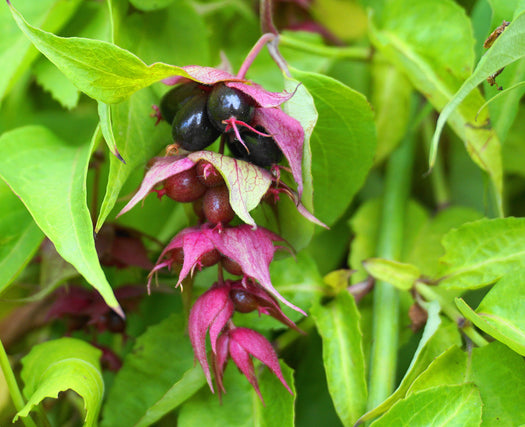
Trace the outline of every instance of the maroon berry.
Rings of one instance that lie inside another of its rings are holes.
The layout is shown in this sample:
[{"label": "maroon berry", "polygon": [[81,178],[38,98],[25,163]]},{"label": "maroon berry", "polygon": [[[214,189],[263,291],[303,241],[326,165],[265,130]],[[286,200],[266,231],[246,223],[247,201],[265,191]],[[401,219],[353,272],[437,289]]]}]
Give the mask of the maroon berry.
[{"label": "maroon berry", "polygon": [[168,178],[164,182],[164,186],[165,194],[174,200],[180,202],[191,202],[201,197],[205,192],[207,188],[197,179],[195,167],[179,173]]},{"label": "maroon berry", "polygon": [[211,223],[221,223],[225,224],[229,222],[234,218],[235,214],[229,202],[229,192],[226,186],[209,188],[206,192],[203,198],[203,209],[206,220]]},{"label": "maroon berry", "polygon": [[200,266],[203,267],[209,267],[214,265],[219,262],[221,258],[221,254],[220,253],[216,248],[212,250],[205,253],[199,258]]},{"label": "maroon berry", "polygon": [[169,256],[170,260],[175,264],[182,265],[184,260],[184,253],[182,248],[176,248],[169,251]]},{"label": "maroon berry", "polygon": [[234,289],[236,288],[230,290],[230,297],[233,302],[236,311],[242,313],[248,313],[258,308],[259,304],[257,298],[252,294],[241,289]]},{"label": "maroon berry", "polygon": [[228,257],[223,257],[221,261],[222,265],[226,271],[233,275],[241,276],[243,275],[243,271],[240,265],[235,261]]},{"label": "maroon berry", "polygon": [[193,210],[196,215],[200,220],[204,221],[205,219],[203,208],[203,198],[201,197],[193,202],[192,207],[193,205]]},{"label": "maroon berry", "polygon": [[225,184],[224,180],[222,176],[218,171],[210,162],[203,160],[199,160],[196,166],[196,173],[197,177],[202,184],[208,187],[217,187]]}]

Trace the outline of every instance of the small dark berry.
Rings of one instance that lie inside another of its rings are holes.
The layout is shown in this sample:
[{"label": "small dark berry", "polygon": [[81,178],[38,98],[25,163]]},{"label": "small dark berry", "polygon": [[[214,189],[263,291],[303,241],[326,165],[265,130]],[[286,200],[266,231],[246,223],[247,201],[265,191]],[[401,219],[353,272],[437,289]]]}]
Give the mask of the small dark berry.
[{"label": "small dark berry", "polygon": [[211,123],[206,112],[206,106],[207,94],[199,94],[194,96],[182,106],[173,119],[172,130],[172,134],[174,141],[180,145],[184,149],[190,151],[196,151],[204,149],[215,141],[219,137],[220,133]]},{"label": "small dark berry", "polygon": [[196,166],[196,173],[197,177],[201,183],[207,187],[215,187],[220,186],[225,184],[224,180],[222,176],[217,170],[210,162],[203,160],[199,160]]},{"label": "small dark berry", "polygon": [[221,254],[220,253],[217,249],[213,249],[213,250],[207,252],[202,255],[199,259],[200,265],[203,267],[209,267],[214,265],[219,262],[221,258]]},{"label": "small dark berry", "polygon": [[230,290],[230,297],[234,304],[235,310],[241,313],[248,313],[258,308],[259,305],[257,300],[252,294],[240,289],[234,289],[236,288]]},{"label": "small dark berry", "polygon": [[203,198],[201,197],[193,202],[192,207],[193,205],[193,210],[196,215],[200,220],[204,221],[205,219],[203,208]]},{"label": "small dark berry", "polygon": [[[244,145],[236,138],[234,134],[231,134],[227,140],[227,144],[234,157],[241,159],[262,167],[268,167],[278,163],[282,160],[283,154],[273,138],[260,135],[250,131],[241,134]],[[263,133],[267,132],[262,128],[258,127],[257,130]]]},{"label": "small dark berry", "polygon": [[192,202],[200,198],[205,192],[207,188],[197,179],[195,167],[179,173],[168,178],[164,182],[164,186],[165,194],[174,200],[180,202]]},{"label": "small dark berry", "polygon": [[223,268],[231,274],[234,275],[241,276],[243,275],[243,271],[240,265],[235,261],[228,257],[223,257],[221,261]]},{"label": "small dark berry", "polygon": [[223,121],[232,117],[249,124],[253,118],[255,110],[253,101],[249,96],[238,90],[219,83],[214,86],[208,98],[207,109],[210,120],[217,129],[224,133],[227,126]]},{"label": "small dark berry", "polygon": [[190,81],[190,82],[179,84],[164,94],[161,99],[159,107],[162,117],[171,125],[176,114],[185,103],[189,101],[194,95],[206,93],[197,82]]},{"label": "small dark berry", "polygon": [[227,186],[222,186],[220,187],[209,188],[206,192],[203,198],[203,209],[206,220],[211,223],[215,224],[220,223],[227,224],[234,218],[235,214],[229,202],[229,192]]}]

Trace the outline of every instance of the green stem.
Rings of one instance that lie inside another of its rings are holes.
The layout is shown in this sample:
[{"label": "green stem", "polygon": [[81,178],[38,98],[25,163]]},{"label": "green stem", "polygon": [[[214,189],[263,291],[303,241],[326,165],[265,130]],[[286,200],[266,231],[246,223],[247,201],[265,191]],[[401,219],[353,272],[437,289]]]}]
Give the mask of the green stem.
[{"label": "green stem", "polygon": [[[442,312],[454,322],[458,325],[464,318],[463,316],[451,301],[438,292],[435,291],[432,286],[429,286],[422,283],[416,283],[416,291],[428,301],[438,301],[440,305]],[[488,341],[479,334],[471,324],[468,324],[461,328],[462,332],[475,344],[479,347],[487,345]]]},{"label": "green stem", "polygon": [[[438,211],[448,206],[450,202],[450,195],[446,181],[442,160],[441,151],[438,151],[435,164],[430,174],[430,178]],[[433,121],[429,116],[424,120],[422,129],[423,131],[423,138],[426,152],[429,156],[432,137],[435,130],[435,125]]]},{"label": "green stem", "polygon": [[285,35],[279,35],[279,44],[282,46],[291,48],[308,53],[329,58],[346,59],[358,60],[365,61],[370,59],[372,50],[367,47],[340,47],[324,46],[307,42]]},{"label": "green stem", "polygon": [[[4,347],[2,342],[0,340],[0,367],[3,373],[12,399],[15,407],[18,412],[21,411],[25,404],[24,400],[17,383]],[[22,417],[22,421],[26,427],[36,427],[36,425],[30,416]]]},{"label": "green stem", "polygon": [[[375,283],[373,305],[373,326],[369,386],[368,409],[373,409],[387,398],[394,391],[397,363],[398,340],[399,330],[399,294],[397,289],[387,282],[379,281]],[[391,156],[387,165],[386,178],[379,238],[377,249],[377,257],[393,260],[399,260],[402,248],[406,207],[409,195],[415,147],[415,127],[420,120],[420,113],[416,119],[415,112],[418,98],[413,98],[411,113],[413,126],[408,130],[405,138]],[[428,114],[425,107],[421,112]]]}]

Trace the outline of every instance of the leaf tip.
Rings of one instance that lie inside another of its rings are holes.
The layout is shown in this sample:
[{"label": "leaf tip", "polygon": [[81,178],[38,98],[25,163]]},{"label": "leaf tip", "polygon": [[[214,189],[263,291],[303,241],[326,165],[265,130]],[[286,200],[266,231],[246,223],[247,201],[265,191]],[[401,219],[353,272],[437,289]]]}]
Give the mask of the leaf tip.
[{"label": "leaf tip", "polygon": [[124,321],[126,318],[125,314],[124,312],[120,306],[120,305],[117,304],[116,306],[111,306],[112,310],[115,311]]},{"label": "leaf tip", "polygon": [[126,164],[126,162],[119,152],[117,151],[115,151],[114,155],[116,156],[118,160],[119,160],[124,164]]}]

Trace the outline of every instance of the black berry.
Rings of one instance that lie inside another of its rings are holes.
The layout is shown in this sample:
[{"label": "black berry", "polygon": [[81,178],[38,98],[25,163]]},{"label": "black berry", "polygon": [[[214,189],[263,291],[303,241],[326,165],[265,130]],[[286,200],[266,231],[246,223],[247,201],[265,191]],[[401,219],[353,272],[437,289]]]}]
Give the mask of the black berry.
[{"label": "black berry", "polygon": [[192,202],[200,198],[205,192],[207,188],[197,179],[196,170],[194,167],[167,178],[164,182],[164,188],[165,194],[174,200],[180,202]]},{"label": "black berry", "polygon": [[210,120],[216,128],[222,132],[226,130],[227,125],[224,121],[233,117],[238,120],[249,124],[253,118],[255,110],[253,102],[251,98],[239,90],[229,87],[223,84],[216,84],[212,90],[208,98],[207,109]]},{"label": "black berry", "polygon": [[[273,138],[260,135],[250,131],[248,132],[243,132],[241,135],[244,145],[236,138],[234,134],[231,134],[227,140],[227,144],[234,157],[241,159],[262,167],[267,167],[280,162],[282,160],[283,154]],[[264,129],[260,127],[255,128],[260,132],[267,133]]]},{"label": "black berry", "polygon": [[209,188],[206,192],[203,198],[203,209],[204,215],[207,221],[214,224],[221,223],[225,224],[229,222],[234,218],[235,214],[229,202],[229,192],[226,186]]},{"label": "black berry", "polygon": [[172,134],[174,141],[180,145],[184,149],[190,151],[196,151],[204,149],[215,141],[221,133],[211,124],[206,111],[206,107],[207,93],[195,95],[182,106],[173,119],[172,130]]},{"label": "black berry", "polygon": [[176,86],[162,96],[159,107],[162,117],[171,125],[176,114],[184,104],[190,100],[194,96],[198,94],[204,94],[205,92],[198,83],[190,81],[190,82],[180,84]]}]

